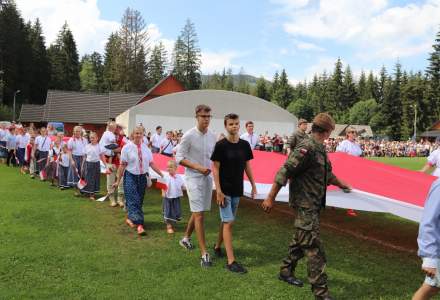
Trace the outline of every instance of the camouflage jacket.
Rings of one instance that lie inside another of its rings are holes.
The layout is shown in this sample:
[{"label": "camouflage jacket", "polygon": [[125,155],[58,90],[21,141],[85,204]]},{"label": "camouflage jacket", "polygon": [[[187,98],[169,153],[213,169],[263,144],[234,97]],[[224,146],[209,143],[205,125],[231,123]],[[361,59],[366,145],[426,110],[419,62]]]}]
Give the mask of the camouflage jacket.
[{"label": "camouflage jacket", "polygon": [[304,138],[290,154],[288,158],[276,175],[275,182],[284,187],[290,178],[289,200],[289,204],[294,207],[315,208],[325,207],[326,189],[331,179],[336,177],[332,172],[332,167],[325,150],[325,146],[318,143],[313,138]]},{"label": "camouflage jacket", "polygon": [[289,137],[288,142],[289,147],[292,151],[300,144],[303,139],[308,138],[308,135],[304,132],[303,131],[298,129],[298,130]]}]

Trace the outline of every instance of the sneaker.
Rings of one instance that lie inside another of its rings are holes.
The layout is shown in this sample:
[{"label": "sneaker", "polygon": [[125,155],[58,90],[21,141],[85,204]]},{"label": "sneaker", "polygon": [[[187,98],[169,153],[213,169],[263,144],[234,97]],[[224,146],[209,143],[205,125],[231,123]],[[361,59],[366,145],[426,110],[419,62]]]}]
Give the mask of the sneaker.
[{"label": "sneaker", "polygon": [[205,253],[201,258],[201,266],[204,267],[211,267],[212,265],[212,263],[210,257],[208,253]]},{"label": "sneaker", "polygon": [[191,242],[191,239],[187,238],[184,238],[180,240],[179,243],[182,247],[188,250],[193,250],[194,248],[194,247]]},{"label": "sneaker", "polygon": [[213,247],[213,249],[214,253],[217,258],[223,258],[224,256],[223,252],[222,251],[221,247],[219,247],[217,248],[215,244]]},{"label": "sneaker", "polygon": [[247,270],[240,264],[235,261],[234,262],[230,264],[226,264],[226,269],[232,272],[240,274],[244,274],[247,273]]}]

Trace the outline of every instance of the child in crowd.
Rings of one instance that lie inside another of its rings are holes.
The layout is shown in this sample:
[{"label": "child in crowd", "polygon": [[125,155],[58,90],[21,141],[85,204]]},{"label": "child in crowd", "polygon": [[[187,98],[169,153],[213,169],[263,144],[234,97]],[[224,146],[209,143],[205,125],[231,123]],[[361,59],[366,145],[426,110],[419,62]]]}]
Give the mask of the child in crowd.
[{"label": "child in crowd", "polygon": [[180,174],[176,174],[177,168],[177,164],[175,160],[169,160],[167,164],[167,168],[168,174],[164,178],[166,186],[166,189],[162,189],[163,203],[163,213],[164,221],[166,224],[167,233],[171,234],[175,232],[174,231],[173,224],[181,220],[181,206],[180,199],[183,195],[184,183],[183,179]]},{"label": "child in crowd", "polygon": [[70,187],[68,184],[68,176],[70,164],[70,156],[67,144],[65,143],[61,146],[61,151],[58,157],[58,184],[60,189],[62,190],[66,189]]},{"label": "child in crowd", "polygon": [[26,144],[25,160],[25,164],[28,169],[29,167],[29,171],[31,178],[34,178],[35,176],[36,167],[35,154],[35,148],[34,150],[35,143],[35,137],[33,136],[31,136],[27,145]]},{"label": "child in crowd", "polygon": [[47,179],[52,181],[51,182],[51,186],[55,186],[55,181],[58,175],[57,169],[58,163],[58,157],[61,151],[61,141],[59,137],[57,136],[55,140],[51,145],[49,152],[47,167]]},{"label": "child in crowd", "polygon": [[106,159],[104,153],[105,149],[98,142],[98,137],[95,132],[91,132],[89,136],[90,138],[90,144],[87,144],[85,148],[85,159],[83,171],[84,178],[86,182],[86,186],[81,189],[81,193],[88,195],[90,200],[95,200],[95,194],[100,192],[100,159],[105,165]]}]

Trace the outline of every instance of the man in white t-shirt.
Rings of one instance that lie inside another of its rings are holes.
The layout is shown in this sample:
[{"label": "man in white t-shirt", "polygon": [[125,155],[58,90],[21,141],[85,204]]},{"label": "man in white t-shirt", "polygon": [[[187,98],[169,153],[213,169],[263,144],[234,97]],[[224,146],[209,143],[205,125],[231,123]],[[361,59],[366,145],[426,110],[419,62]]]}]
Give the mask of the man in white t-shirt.
[{"label": "man in white t-shirt", "polygon": [[427,159],[427,163],[425,165],[420,171],[425,173],[433,168],[435,168],[431,175],[438,177],[440,177],[440,149],[437,149],[430,153],[430,154]]},{"label": "man in white t-shirt", "polygon": [[161,148],[162,142],[164,138],[162,135],[162,128],[161,126],[157,126],[156,128],[156,132],[151,138],[151,146],[152,153],[159,153]]},{"label": "man in white t-shirt", "polygon": [[259,136],[258,135],[254,133],[254,125],[253,121],[247,121],[245,124],[246,130],[247,132],[241,135],[240,138],[246,141],[250,144],[252,150],[254,150],[258,142],[259,138]]},{"label": "man in white t-shirt", "polygon": [[210,159],[216,142],[216,135],[208,129],[212,116],[210,107],[206,105],[198,105],[195,110],[195,114],[197,122],[197,126],[189,130],[183,135],[181,142],[177,148],[176,157],[176,161],[181,165],[185,167],[185,183],[187,190],[189,200],[190,208],[192,214],[187,226],[183,239],[179,242],[181,246],[189,250],[194,249],[191,240],[191,236],[195,228],[201,254],[201,267],[208,267],[213,266],[206,247],[204,223],[204,212],[211,210],[213,181],[210,168],[212,163]]}]

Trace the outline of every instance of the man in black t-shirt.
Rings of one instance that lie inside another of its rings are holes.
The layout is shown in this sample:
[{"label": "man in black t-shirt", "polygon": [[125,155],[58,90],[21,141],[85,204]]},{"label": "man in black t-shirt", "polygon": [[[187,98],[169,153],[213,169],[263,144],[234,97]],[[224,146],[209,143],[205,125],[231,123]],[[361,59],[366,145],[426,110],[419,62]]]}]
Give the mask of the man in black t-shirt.
[{"label": "man in black t-shirt", "polygon": [[253,157],[252,151],[248,142],[239,138],[238,134],[240,127],[239,115],[234,114],[227,114],[224,119],[224,123],[227,134],[226,138],[221,140],[216,143],[211,159],[214,163],[213,172],[216,189],[216,198],[220,208],[221,223],[220,227],[218,240],[214,247],[214,251],[217,257],[222,257],[221,244],[224,242],[227,258],[227,263],[226,267],[229,271],[239,273],[247,273],[246,269],[235,261],[232,244],[232,227],[237,210],[240,198],[243,194],[243,176],[245,171],[252,186],[251,196],[254,198],[257,192],[250,165],[250,161]]}]

